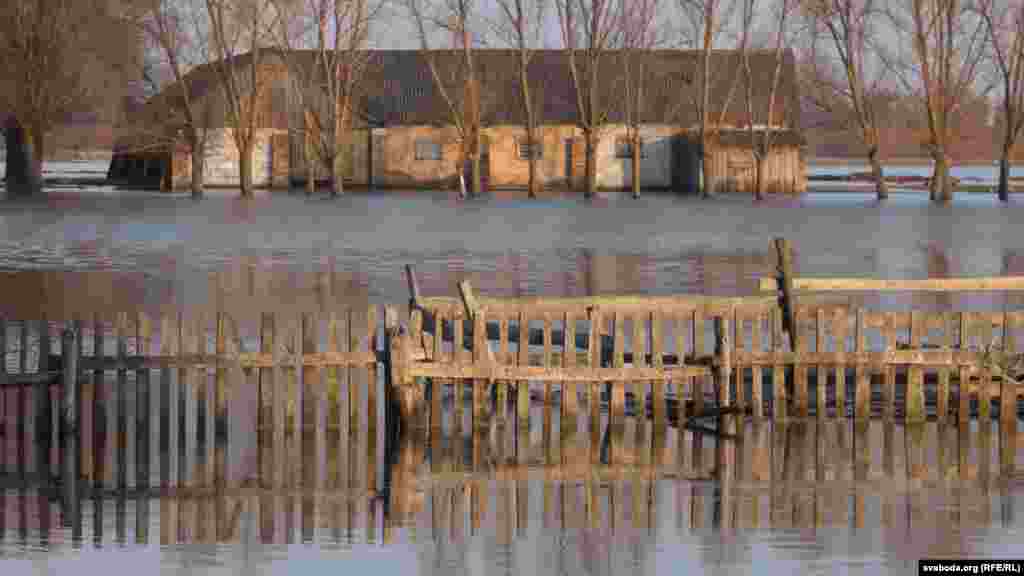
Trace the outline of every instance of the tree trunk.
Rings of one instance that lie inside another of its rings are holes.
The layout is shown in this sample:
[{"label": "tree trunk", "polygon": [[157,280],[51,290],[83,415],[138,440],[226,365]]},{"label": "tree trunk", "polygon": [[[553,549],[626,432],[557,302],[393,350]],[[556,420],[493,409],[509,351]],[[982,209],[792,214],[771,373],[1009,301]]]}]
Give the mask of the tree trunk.
[{"label": "tree trunk", "polygon": [[238,142],[238,149],[240,150],[239,161],[239,181],[242,197],[248,197],[252,195],[252,165],[253,147],[251,139],[246,142]]},{"label": "tree trunk", "polygon": [[307,195],[312,195],[316,189],[316,184],[318,160],[311,154],[307,153],[306,158],[306,177],[305,186]]},{"label": "tree trunk", "polygon": [[7,165],[6,185],[9,196],[30,196],[42,192],[42,170],[43,134],[41,130],[32,130],[11,118],[6,127]]},{"label": "tree trunk", "polygon": [[872,146],[868,152],[868,157],[875,183],[877,199],[882,200],[888,198],[888,190],[880,160],[877,146]]},{"label": "tree trunk", "polygon": [[949,168],[948,161],[944,153],[940,152],[937,156],[933,178],[933,197],[934,201],[943,205],[947,205],[951,204],[953,197],[952,183],[949,174]]},{"label": "tree trunk", "polygon": [[205,142],[204,137],[197,128],[190,132],[189,143],[191,150],[191,193],[193,197],[199,197],[203,195],[204,189],[205,151]]},{"label": "tree trunk", "polygon": [[701,154],[701,171],[702,175],[701,194],[704,198],[711,198],[716,192],[716,184],[712,173],[713,169],[712,164],[711,153],[705,148]]},{"label": "tree trunk", "polygon": [[641,160],[640,139],[637,135],[632,138],[632,175],[632,192],[634,198],[639,198],[640,194],[640,168]]},{"label": "tree trunk", "polygon": [[532,124],[528,126],[528,143],[530,154],[528,161],[528,168],[529,172],[528,181],[528,198],[536,198],[538,190],[537,171],[537,146],[536,129]]},{"label": "tree trunk", "polygon": [[1008,188],[1009,166],[1009,156],[1012,143],[1010,144],[1004,144],[1000,159],[998,187],[998,197],[1000,201],[1007,202],[1009,192]]},{"label": "tree trunk", "polygon": [[470,195],[475,196],[482,194],[481,177],[481,160],[479,152],[479,145],[477,144],[477,149],[471,158],[471,173],[470,177],[471,181],[471,186]]},{"label": "tree trunk", "polygon": [[596,159],[597,145],[596,136],[592,130],[588,130],[584,132],[585,140],[585,197],[593,197],[596,192]]},{"label": "tree trunk", "polygon": [[765,154],[761,153],[754,154],[755,170],[754,193],[755,200],[762,200],[764,197],[764,176]]},{"label": "tree trunk", "polygon": [[337,150],[332,165],[331,188],[331,196],[337,196],[344,193],[345,160],[340,150]]}]

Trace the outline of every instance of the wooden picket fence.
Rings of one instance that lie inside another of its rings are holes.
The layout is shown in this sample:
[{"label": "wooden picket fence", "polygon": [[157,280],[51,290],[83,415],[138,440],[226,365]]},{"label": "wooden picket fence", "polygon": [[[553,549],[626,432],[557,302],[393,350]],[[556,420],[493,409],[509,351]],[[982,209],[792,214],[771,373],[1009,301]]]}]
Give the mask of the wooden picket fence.
[{"label": "wooden picket fence", "polygon": [[[908,312],[871,312],[842,305],[796,304],[791,292],[782,298],[763,296],[732,298],[697,296],[649,297],[618,296],[570,298],[476,298],[467,282],[460,284],[461,298],[421,297],[411,268],[407,268],[412,303],[406,334],[391,342],[393,371],[401,388],[403,419],[416,419],[426,393],[416,378],[428,378],[432,386],[428,423],[440,427],[443,387],[453,383],[457,411],[461,410],[466,380],[472,382],[473,422],[484,423],[487,385],[494,383],[501,407],[510,386],[515,386],[519,419],[529,417],[528,381],[543,381],[545,403],[553,402],[552,383],[560,382],[562,416],[573,416],[582,391],[596,422],[604,385],[609,386],[611,420],[624,417],[627,384],[636,386],[634,397],[642,415],[649,399],[654,423],[663,426],[667,421],[667,386],[673,383],[679,424],[705,414],[709,397],[722,409],[749,413],[755,418],[808,417],[811,408],[809,374],[814,374],[815,412],[817,418],[854,416],[859,419],[871,418],[875,397],[881,417],[895,418],[900,407],[907,422],[926,419],[926,396],[934,396],[935,416],[945,420],[954,406],[960,422],[970,420],[972,398],[976,398],[979,419],[992,418],[992,397],[999,398],[1000,420],[1008,424],[1017,420],[1017,399],[1023,389],[994,362],[992,350],[1005,357],[1018,354],[1016,333],[1023,326],[1024,311],[936,313]],[[906,372],[902,406],[898,406],[897,374]],[[871,381],[876,375],[880,380],[877,395]]]},{"label": "wooden picket fence", "polygon": [[[156,384],[161,405],[171,422],[184,422],[187,459],[195,456],[198,434],[210,440],[229,425],[229,398],[246,386],[257,388],[258,408],[256,430],[270,433],[279,448],[287,431],[301,429],[376,426],[377,402],[377,306],[332,309],[322,316],[306,313],[292,319],[270,312],[261,315],[257,333],[246,333],[240,321],[228,314],[163,315],[155,319],[144,313],[121,313],[110,319],[98,316],[90,321],[0,320],[0,389],[5,400],[13,398],[14,407],[0,406],[0,428],[8,438],[17,436],[42,455],[66,435],[83,436],[83,470],[93,455],[87,453],[91,439],[107,433],[116,444],[111,452],[118,455],[115,469],[120,485],[126,484],[125,445],[129,432],[135,435],[138,482],[142,485],[150,476],[151,394]],[[211,477],[224,478],[224,458],[214,454],[217,442],[205,442]],[[94,428],[102,412],[107,430],[80,431],[83,410],[90,410]],[[127,419],[128,372],[134,372],[135,422]],[[365,370],[367,409],[363,410],[353,370]],[[179,403],[167,395],[173,378],[185,401],[185,414],[179,414]],[[178,454],[178,430],[173,426],[165,440],[172,454]],[[106,398],[106,373],[116,372],[115,398]],[[213,400],[205,422],[198,419],[197,408],[209,395]],[[32,407],[25,407],[25,397],[33,398]],[[89,398],[82,397],[88,383]],[[59,388],[57,395],[51,394],[51,387]]]}]

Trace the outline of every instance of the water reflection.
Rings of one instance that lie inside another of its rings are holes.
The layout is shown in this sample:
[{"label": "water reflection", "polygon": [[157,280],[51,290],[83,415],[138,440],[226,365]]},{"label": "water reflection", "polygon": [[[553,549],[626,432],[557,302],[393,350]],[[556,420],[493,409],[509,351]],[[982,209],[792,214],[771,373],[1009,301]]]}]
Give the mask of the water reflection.
[{"label": "water reflection", "polygon": [[[467,546],[493,565],[512,561],[517,546],[537,547],[545,572],[560,573],[560,566],[588,567],[600,574],[653,562],[657,543],[744,557],[737,549],[772,542],[790,530],[827,530],[863,539],[878,528],[935,539],[920,554],[957,550],[970,554],[972,542],[963,535],[993,527],[1018,528],[1018,431],[975,423],[962,430],[933,422],[909,427],[889,422],[854,423],[849,421],[736,422],[727,417],[719,426],[736,436],[730,439],[672,427],[658,434],[649,422],[631,420],[614,428],[601,421],[597,447],[590,445],[588,410],[574,422],[552,422],[545,435],[544,417],[534,418],[530,427],[492,425],[480,430],[410,431],[398,436],[363,425],[347,434],[336,429],[290,431],[280,451],[272,438],[260,437],[256,461],[241,460],[229,478],[213,478],[204,441],[195,446],[195,457],[184,456],[177,479],[162,453],[155,482],[114,490],[104,450],[83,451],[73,436],[50,454],[60,465],[52,467],[44,454],[34,467],[26,454],[35,448],[28,442],[11,452],[11,419],[7,419],[0,506],[0,551],[7,555],[66,548],[193,544],[228,545],[205,550],[219,561],[238,567],[234,550],[258,544],[418,546],[423,573],[446,573],[453,565],[468,570]],[[94,464],[76,478],[79,457]],[[228,438],[218,450],[248,439]]]},{"label": "water reflection", "polygon": [[[0,269],[19,272],[4,277],[17,296],[0,302],[2,313],[76,304],[122,302],[200,306],[208,303],[211,274],[243,280],[251,273],[256,286],[267,276],[271,285],[293,285],[280,301],[314,301],[317,274],[341,275],[346,283],[375,301],[399,302],[407,300],[402,269],[406,263],[416,263],[425,293],[454,294],[458,281],[467,277],[483,293],[510,296],[521,294],[573,295],[636,292],[656,294],[698,292],[730,295],[751,293],[760,277],[774,273],[770,239],[784,233],[796,245],[796,270],[805,275],[903,278],[1019,274],[1020,228],[1014,225],[1020,204],[952,207],[872,206],[850,201],[821,203],[811,198],[797,201],[773,200],[754,206],[744,199],[724,199],[711,203],[661,195],[646,196],[641,203],[614,198],[591,203],[578,198],[522,204],[497,198],[454,205],[445,194],[358,193],[333,201],[277,193],[243,201],[230,194],[213,193],[202,201],[127,192],[115,197],[83,193],[57,193],[64,204],[57,211],[49,202],[0,204]],[[965,295],[934,306],[1001,306],[1003,302]],[[874,302],[881,305],[907,304],[906,296],[894,295]],[[931,296],[914,300],[929,307]]]}]

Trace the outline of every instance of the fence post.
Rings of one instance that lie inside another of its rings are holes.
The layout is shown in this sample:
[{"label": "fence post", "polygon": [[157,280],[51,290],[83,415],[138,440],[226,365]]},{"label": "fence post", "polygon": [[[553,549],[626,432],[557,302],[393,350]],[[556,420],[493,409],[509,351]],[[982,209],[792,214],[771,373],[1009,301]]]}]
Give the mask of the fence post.
[{"label": "fence post", "polygon": [[779,286],[781,293],[784,327],[789,331],[792,351],[798,351],[799,332],[796,328],[794,316],[795,311],[792,262],[792,248],[790,242],[784,238],[775,238],[774,243],[778,259]]},{"label": "fence post", "polygon": [[725,318],[721,316],[715,316],[714,321],[717,347],[716,352],[718,366],[716,387],[720,409],[730,405],[730,394],[729,385],[732,368],[731,349],[727,327]]},{"label": "fence post", "polygon": [[63,331],[61,348],[63,359],[62,382],[62,436],[77,435],[79,418],[81,413],[80,404],[81,399],[78,374],[79,359],[78,355],[79,349],[77,340],[79,336],[76,330],[71,327]]}]

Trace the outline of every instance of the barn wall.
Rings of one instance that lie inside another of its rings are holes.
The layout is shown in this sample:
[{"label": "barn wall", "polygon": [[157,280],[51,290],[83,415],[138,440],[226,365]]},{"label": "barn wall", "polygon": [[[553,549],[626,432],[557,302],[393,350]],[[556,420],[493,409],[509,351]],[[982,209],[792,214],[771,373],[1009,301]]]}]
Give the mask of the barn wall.
[{"label": "barn wall", "polygon": [[[749,146],[717,146],[712,157],[712,170],[716,183],[715,193],[731,193],[754,194],[755,165]],[[802,152],[797,145],[776,146],[769,154],[764,165],[765,192],[769,194],[798,194],[806,191],[806,170]]]}]

